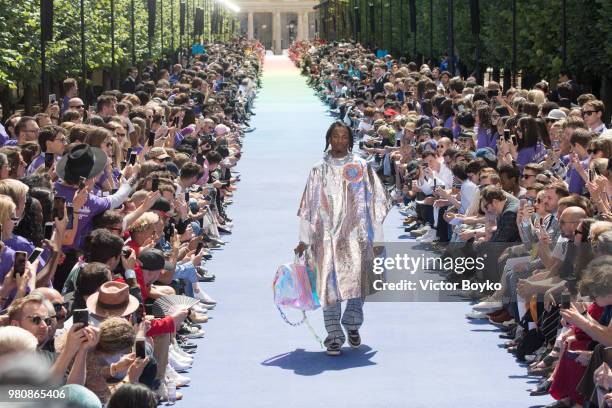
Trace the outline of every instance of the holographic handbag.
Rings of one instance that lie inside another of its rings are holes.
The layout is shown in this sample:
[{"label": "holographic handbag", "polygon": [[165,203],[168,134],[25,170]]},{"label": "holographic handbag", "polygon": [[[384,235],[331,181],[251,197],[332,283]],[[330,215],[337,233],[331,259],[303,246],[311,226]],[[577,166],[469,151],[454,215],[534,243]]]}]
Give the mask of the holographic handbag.
[{"label": "holographic handbag", "polygon": [[277,270],[273,284],[274,298],[275,304],[279,307],[291,308],[306,311],[315,310],[321,306],[316,291],[316,273],[297,257],[294,262],[281,265]]},{"label": "holographic handbag", "polygon": [[[274,300],[277,308],[281,316],[286,323],[292,326],[298,326],[305,324],[318,343],[323,349],[323,342],[310,324],[306,315],[306,311],[315,310],[320,307],[320,302],[316,290],[316,270],[311,269],[307,264],[296,256],[294,262],[281,265],[277,270],[273,283]],[[290,322],[282,308],[291,308],[301,310],[302,318],[300,322]]]}]

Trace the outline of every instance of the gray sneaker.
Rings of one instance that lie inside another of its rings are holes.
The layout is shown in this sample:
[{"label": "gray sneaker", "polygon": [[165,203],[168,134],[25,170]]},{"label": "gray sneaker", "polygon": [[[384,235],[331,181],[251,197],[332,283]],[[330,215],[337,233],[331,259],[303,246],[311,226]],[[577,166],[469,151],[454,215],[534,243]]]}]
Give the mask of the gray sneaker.
[{"label": "gray sneaker", "polygon": [[341,354],[341,345],[338,343],[331,343],[327,345],[327,347],[326,354],[330,356],[337,356]]},{"label": "gray sneaker", "polygon": [[348,341],[351,347],[354,348],[358,348],[361,344],[361,339],[358,330],[348,330]]}]

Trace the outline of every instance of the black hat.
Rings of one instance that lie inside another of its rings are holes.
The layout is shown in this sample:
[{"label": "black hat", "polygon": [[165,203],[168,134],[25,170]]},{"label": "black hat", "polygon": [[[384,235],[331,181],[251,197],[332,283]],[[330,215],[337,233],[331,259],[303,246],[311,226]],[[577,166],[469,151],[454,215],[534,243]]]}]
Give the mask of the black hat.
[{"label": "black hat", "polygon": [[165,259],[162,251],[157,249],[144,249],[139,253],[138,259],[141,263],[141,268],[144,270],[148,270],[153,271],[157,270],[164,269],[165,263]]},{"label": "black hat", "polygon": [[93,147],[86,144],[78,144],[71,149],[68,153],[63,156],[57,164],[56,171],[60,178],[70,183],[78,182],[80,177],[87,179],[93,178],[103,171],[107,162],[107,154],[99,148]]}]

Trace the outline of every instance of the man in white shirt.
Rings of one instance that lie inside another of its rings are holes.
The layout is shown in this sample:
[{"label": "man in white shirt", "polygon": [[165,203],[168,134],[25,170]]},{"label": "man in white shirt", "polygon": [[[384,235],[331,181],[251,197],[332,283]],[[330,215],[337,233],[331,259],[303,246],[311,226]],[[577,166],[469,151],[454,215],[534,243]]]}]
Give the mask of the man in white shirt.
[{"label": "man in white shirt", "polygon": [[[445,164],[442,157],[439,157],[434,150],[425,150],[422,154],[422,164],[421,173],[417,185],[423,194],[427,196],[423,201],[423,205],[428,206],[432,206],[431,210],[433,214],[429,221],[433,226],[425,230],[424,235],[418,239],[422,242],[432,242],[437,240],[437,233],[435,227],[438,225],[440,209],[447,205],[435,200],[434,193],[437,189],[449,189],[452,187],[453,179],[452,173]],[[429,213],[428,209],[425,213]]]}]

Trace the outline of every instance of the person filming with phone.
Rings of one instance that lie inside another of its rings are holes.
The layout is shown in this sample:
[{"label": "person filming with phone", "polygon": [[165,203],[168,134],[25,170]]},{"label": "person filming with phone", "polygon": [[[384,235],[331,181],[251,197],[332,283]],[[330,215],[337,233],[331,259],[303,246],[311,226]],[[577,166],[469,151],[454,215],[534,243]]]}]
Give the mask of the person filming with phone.
[{"label": "person filming with phone", "polygon": [[68,274],[76,262],[86,236],[91,232],[93,225],[93,217],[107,210],[119,207],[128,197],[135,182],[135,178],[128,180],[122,179],[121,185],[115,194],[105,197],[99,197],[91,192],[97,179],[104,171],[108,159],[106,154],[102,149],[84,144],[77,144],[57,163],[56,170],[60,179],[54,183],[56,195],[64,198],[68,207],[72,206],[73,218],[78,221],[74,243],[64,246],[63,251],[66,257],[63,264],[58,268],[54,281],[54,288],[61,290]]}]

